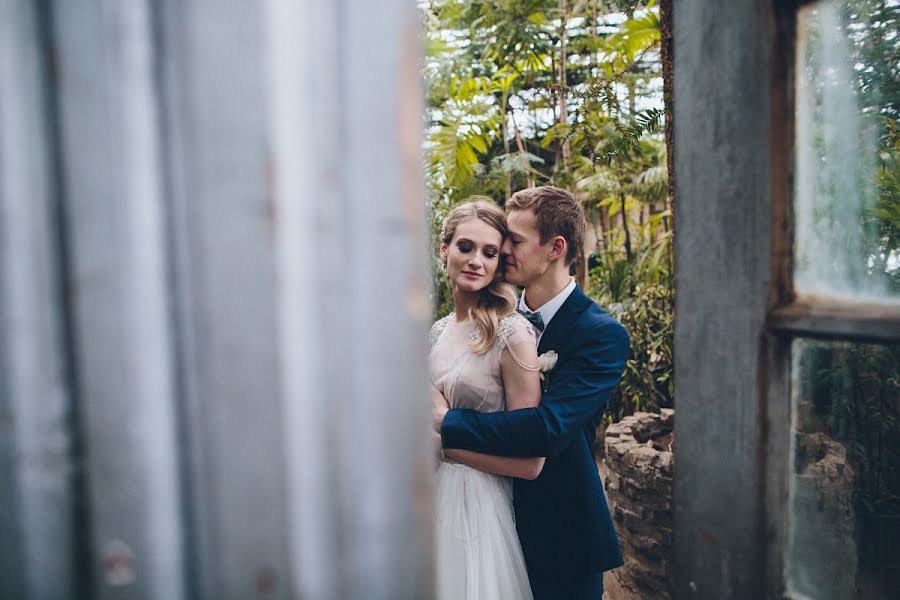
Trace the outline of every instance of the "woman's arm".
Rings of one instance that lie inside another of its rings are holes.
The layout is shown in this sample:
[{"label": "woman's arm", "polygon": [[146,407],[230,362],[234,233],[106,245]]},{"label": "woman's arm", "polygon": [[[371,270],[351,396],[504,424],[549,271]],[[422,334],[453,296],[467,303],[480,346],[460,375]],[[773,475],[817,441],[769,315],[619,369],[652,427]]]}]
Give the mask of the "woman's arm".
[{"label": "woman's arm", "polygon": [[[536,348],[533,339],[523,333],[513,334],[508,340],[507,347],[501,351],[500,365],[508,411],[525,408],[534,408],[540,403],[541,395],[540,378]],[[444,450],[444,455],[473,468],[490,473],[532,480],[540,475],[545,461],[544,457],[517,458],[488,455],[460,449]]]},{"label": "woman's arm", "polygon": [[507,410],[516,410],[524,408],[536,408],[541,402],[541,388],[538,355],[533,339],[525,337],[525,333],[517,333],[510,337],[507,346],[500,353],[500,366]]},{"label": "woman's arm", "polygon": [[518,458],[487,455],[465,450],[452,449],[443,451],[445,456],[472,468],[488,473],[524,479],[533,480],[539,476],[544,464],[544,458]]}]

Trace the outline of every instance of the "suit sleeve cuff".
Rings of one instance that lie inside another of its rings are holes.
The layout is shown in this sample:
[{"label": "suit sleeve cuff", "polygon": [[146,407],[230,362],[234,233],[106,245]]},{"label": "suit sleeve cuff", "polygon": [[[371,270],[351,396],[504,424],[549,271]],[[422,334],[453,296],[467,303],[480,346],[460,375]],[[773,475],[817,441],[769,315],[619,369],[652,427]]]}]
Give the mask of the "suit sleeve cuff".
[{"label": "suit sleeve cuff", "polygon": [[451,409],[445,415],[441,425],[441,436],[443,449],[458,448],[458,434],[461,428],[462,420],[462,411]]}]

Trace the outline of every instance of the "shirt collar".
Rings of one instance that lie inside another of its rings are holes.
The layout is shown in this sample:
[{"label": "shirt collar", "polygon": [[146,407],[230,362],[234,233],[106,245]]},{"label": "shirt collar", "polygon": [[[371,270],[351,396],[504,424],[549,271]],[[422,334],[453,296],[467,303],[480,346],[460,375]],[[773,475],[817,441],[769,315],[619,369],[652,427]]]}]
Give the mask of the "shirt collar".
[{"label": "shirt collar", "polygon": [[[555,296],[543,305],[532,312],[540,313],[543,320],[545,329],[549,325],[550,321],[555,315],[569,297],[576,287],[576,283],[573,277],[567,286]],[[524,290],[519,299],[518,305],[521,310],[529,311],[525,301],[525,294]]]}]

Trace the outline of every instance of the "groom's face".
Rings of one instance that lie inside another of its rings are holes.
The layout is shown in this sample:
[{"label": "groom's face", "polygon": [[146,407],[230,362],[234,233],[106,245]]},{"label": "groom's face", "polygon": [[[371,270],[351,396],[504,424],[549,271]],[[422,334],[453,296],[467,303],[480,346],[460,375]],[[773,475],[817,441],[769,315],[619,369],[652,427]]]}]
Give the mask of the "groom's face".
[{"label": "groom's face", "polygon": [[529,209],[509,211],[507,218],[509,234],[502,247],[502,252],[505,258],[505,279],[510,283],[526,287],[543,275],[549,267],[552,244],[541,244],[535,214]]}]

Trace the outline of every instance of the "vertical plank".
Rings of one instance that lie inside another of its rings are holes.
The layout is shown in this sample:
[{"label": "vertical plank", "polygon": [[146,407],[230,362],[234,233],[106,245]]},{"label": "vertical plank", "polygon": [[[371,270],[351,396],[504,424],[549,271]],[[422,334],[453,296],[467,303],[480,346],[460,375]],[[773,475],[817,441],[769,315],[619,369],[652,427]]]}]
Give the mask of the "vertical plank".
[{"label": "vertical plank", "polygon": [[425,289],[426,248],[420,167],[421,94],[418,27],[414,3],[398,0],[371,3],[270,0],[266,3],[271,104],[272,168],[278,262],[279,301],[290,529],[295,591],[303,598],[431,598],[430,485],[427,403],[425,399],[424,321],[429,311]]},{"label": "vertical plank", "polygon": [[191,519],[193,596],[218,599],[291,598],[286,536],[284,464],[275,291],[273,208],[269,188],[267,124],[263,75],[261,9],[256,3],[238,0],[185,2],[167,0],[160,4],[160,62],[165,110],[164,141],[172,219],[179,379],[185,401],[183,430],[187,441],[187,511]]},{"label": "vertical plank", "polygon": [[765,398],[764,364],[768,357],[760,347],[769,294],[771,243],[771,103],[772,3],[743,0],[726,3],[690,1],[675,3],[676,141],[676,288],[678,293],[675,337],[678,459],[675,483],[675,597],[680,598],[760,597],[763,591],[765,414],[760,401]]},{"label": "vertical plank", "polygon": [[136,597],[178,599],[184,596],[182,537],[176,445],[170,323],[168,317],[157,111],[151,19],[148,3],[143,0],[116,2],[56,2],[53,7],[62,147],[63,196],[70,239],[69,249],[76,358],[81,415],[88,443],[86,460],[92,541],[91,573],[97,598]]},{"label": "vertical plank", "polygon": [[71,438],[67,427],[70,404],[62,331],[54,215],[54,193],[50,126],[46,119],[46,73],[35,4],[22,0],[1,0],[0,5],[0,341],[0,508],[0,598],[67,599],[76,589],[72,557],[74,538]]},{"label": "vertical plank", "polygon": [[[784,598],[786,578],[789,496],[793,459],[792,445],[793,431],[793,411],[791,399],[791,338],[768,333],[761,338],[763,364],[761,375],[763,402],[765,462],[765,562],[764,566],[765,598]],[[792,269],[793,255],[793,214],[792,191],[794,159],[794,89],[796,18],[795,2],[775,2],[773,11],[771,151],[772,235],[770,308],[787,302],[793,295]]]}]

